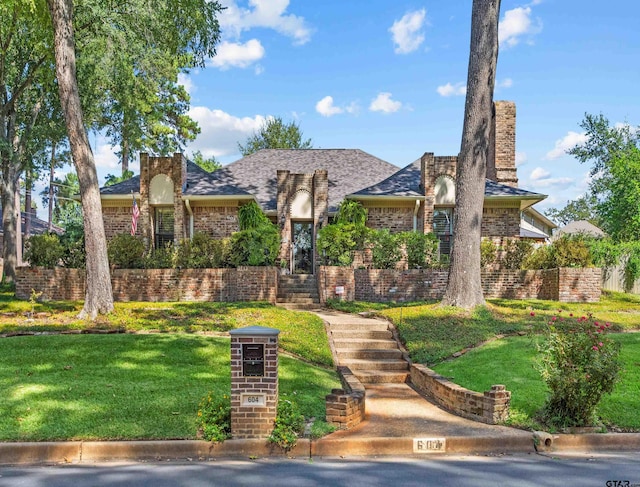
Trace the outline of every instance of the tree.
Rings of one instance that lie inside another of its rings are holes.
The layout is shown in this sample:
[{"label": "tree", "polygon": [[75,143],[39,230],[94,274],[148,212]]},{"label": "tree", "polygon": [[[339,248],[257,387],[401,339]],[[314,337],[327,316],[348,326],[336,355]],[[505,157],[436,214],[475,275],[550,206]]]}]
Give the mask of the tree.
[{"label": "tree", "polygon": [[133,171],[127,170],[123,172],[121,176],[111,174],[107,174],[104,186],[106,187],[114,185],[127,180],[133,177],[134,175]]},{"label": "tree", "polygon": [[640,239],[640,129],[635,129],[627,125],[611,127],[608,120],[601,114],[597,116],[586,114],[581,126],[586,132],[587,140],[567,152],[583,163],[592,162],[590,190],[592,197],[596,199],[596,212],[603,228],[614,240],[620,242]]},{"label": "tree", "polygon": [[41,194],[44,204],[49,204],[51,211],[51,222],[56,225],[62,227],[66,230],[71,227],[78,228],[82,228],[82,209],[79,201],[73,198],[80,193],[79,183],[77,175],[73,172],[68,172],[62,180],[57,178],[52,181],[49,188],[45,188]]},{"label": "tree", "polygon": [[249,137],[244,145],[239,143],[238,147],[243,156],[247,156],[256,152],[262,149],[307,149],[312,148],[312,143],[311,139],[303,140],[301,131],[299,125],[294,122],[284,123],[280,116],[275,118],[268,118],[263,124],[258,132]]},{"label": "tree", "polygon": [[200,151],[197,151],[192,154],[192,161],[201,168],[207,172],[211,173],[221,167],[221,163],[216,160],[214,156],[205,159],[205,158]]},{"label": "tree", "polygon": [[567,202],[566,206],[562,209],[554,208],[547,209],[543,214],[559,225],[566,225],[573,221],[586,220],[596,226],[600,226],[601,224],[599,215],[597,213],[597,199],[592,194],[588,194]]},{"label": "tree", "polygon": [[53,26],[56,72],[62,109],[64,115],[73,160],[78,177],[83,211],[83,221],[85,232],[86,266],[86,290],[84,306],[80,314],[81,318],[95,319],[98,314],[110,313],[113,309],[113,298],[99,187],[95,163],[84,124],[76,74],[75,42],[73,28],[73,0],[47,0]]},{"label": "tree", "polygon": [[445,305],[462,307],[467,309],[484,304],[481,282],[481,254],[480,250],[482,218],[487,161],[488,157],[493,106],[493,95],[498,52],[498,25],[500,6],[500,0],[473,0],[472,12],[471,39],[464,121],[461,148],[456,167],[456,197],[455,206],[456,222],[447,287],[442,302]]}]

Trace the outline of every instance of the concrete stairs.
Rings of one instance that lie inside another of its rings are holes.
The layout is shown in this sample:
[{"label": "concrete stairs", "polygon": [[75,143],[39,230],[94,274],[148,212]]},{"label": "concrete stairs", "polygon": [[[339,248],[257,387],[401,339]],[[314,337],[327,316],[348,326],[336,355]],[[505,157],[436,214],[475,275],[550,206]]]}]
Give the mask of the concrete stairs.
[{"label": "concrete stairs", "polygon": [[342,314],[340,320],[333,316],[329,319],[324,319],[329,322],[329,327],[334,349],[339,365],[349,367],[355,376],[364,384],[403,383],[407,381],[409,373],[409,364],[403,357],[403,353],[395,340],[387,322],[381,320]]},{"label": "concrete stairs", "polygon": [[306,309],[310,307],[319,306],[320,301],[317,287],[316,276],[309,274],[293,274],[289,275],[280,275],[278,279],[278,290],[276,303],[284,305],[289,308]]}]

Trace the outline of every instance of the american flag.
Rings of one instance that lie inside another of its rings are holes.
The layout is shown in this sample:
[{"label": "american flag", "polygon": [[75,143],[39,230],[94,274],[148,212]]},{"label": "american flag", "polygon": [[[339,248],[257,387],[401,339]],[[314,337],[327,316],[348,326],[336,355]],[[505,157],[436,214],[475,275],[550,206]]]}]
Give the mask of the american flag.
[{"label": "american flag", "polygon": [[137,227],[137,221],[140,215],[140,211],[134,196],[133,201],[132,213],[131,228],[131,234],[133,237],[136,233]]}]

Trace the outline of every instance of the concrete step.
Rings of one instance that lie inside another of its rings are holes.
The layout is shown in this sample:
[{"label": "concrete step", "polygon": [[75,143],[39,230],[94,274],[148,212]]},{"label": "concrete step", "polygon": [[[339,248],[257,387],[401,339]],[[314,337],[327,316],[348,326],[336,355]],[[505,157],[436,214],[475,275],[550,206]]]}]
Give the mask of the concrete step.
[{"label": "concrete step", "polygon": [[292,275],[280,275],[278,279],[278,284],[289,285],[299,285],[309,283],[313,283],[314,285],[317,283],[317,279],[315,275],[305,274],[294,274]]},{"label": "concrete step", "polygon": [[315,299],[310,297],[299,297],[292,296],[284,298],[279,297],[276,299],[276,303],[282,303],[303,304],[319,304],[319,299]]},{"label": "concrete step", "polygon": [[391,331],[387,330],[351,330],[335,329],[331,332],[334,340],[337,339],[392,339],[393,335]]},{"label": "concrete step", "polygon": [[397,349],[397,343],[393,340],[374,340],[352,339],[334,339],[334,345],[336,349],[363,349],[368,350],[377,349]]},{"label": "concrete step", "polygon": [[398,349],[376,349],[372,350],[362,349],[336,349],[336,353],[342,365],[343,359],[372,359],[377,360],[402,359],[402,352]]},{"label": "concrete step", "polygon": [[407,362],[403,360],[392,359],[386,360],[374,360],[352,359],[341,359],[340,364],[348,367],[355,373],[360,370],[371,371],[383,371],[387,372],[396,371],[408,371],[409,367]]},{"label": "concrete step", "polygon": [[409,372],[391,371],[383,372],[385,371],[357,370],[352,371],[360,381],[364,384],[398,383],[403,383],[407,382],[409,376]]},{"label": "concrete step", "polygon": [[332,332],[337,331],[345,332],[358,331],[388,331],[388,324],[384,322],[380,321],[381,322],[371,322],[361,323],[353,322],[355,323],[333,324],[330,325],[330,329]]},{"label": "concrete step", "polygon": [[280,303],[276,302],[275,306],[290,310],[308,311],[313,310],[317,310],[321,309],[320,303],[292,303],[286,302]]},{"label": "concrete step", "polygon": [[314,292],[291,292],[283,293],[279,291],[277,295],[278,298],[284,298],[282,299],[293,298],[312,298],[319,299],[319,296],[317,292],[313,293]]}]

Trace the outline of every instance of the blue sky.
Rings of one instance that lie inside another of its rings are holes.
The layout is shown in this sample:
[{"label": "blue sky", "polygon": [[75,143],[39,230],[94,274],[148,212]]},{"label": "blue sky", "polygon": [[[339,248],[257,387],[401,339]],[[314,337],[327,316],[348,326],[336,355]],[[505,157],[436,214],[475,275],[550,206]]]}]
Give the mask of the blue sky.
[{"label": "blue sky", "polygon": [[[194,70],[180,78],[191,94],[191,114],[203,129],[198,139],[187,147],[187,154],[197,149],[226,163],[239,159],[237,142],[243,142],[270,116],[280,116],[287,121],[295,120],[317,148],[358,148],[402,167],[428,151],[441,155],[456,155],[460,147],[470,35],[471,0],[434,1],[394,0],[222,0],[227,8],[220,18],[223,38],[216,55],[204,69]],[[517,108],[517,156],[520,187],[550,195],[537,209],[563,205],[586,191],[589,169],[563,152],[583,138],[579,124],[585,113],[602,113],[613,123],[640,124],[640,28],[640,3],[633,1],[602,2],[593,0],[534,0],[530,2],[503,0],[500,19],[500,50],[494,99],[514,100]],[[101,183],[107,173],[119,173],[117,161],[101,136],[91,135]]]}]

